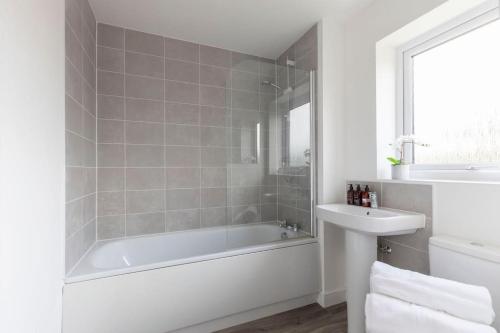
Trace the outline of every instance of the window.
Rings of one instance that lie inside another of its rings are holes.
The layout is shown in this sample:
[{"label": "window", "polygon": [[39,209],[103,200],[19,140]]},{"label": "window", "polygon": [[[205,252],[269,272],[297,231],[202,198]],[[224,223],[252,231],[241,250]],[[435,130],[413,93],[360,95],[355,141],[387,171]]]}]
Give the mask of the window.
[{"label": "window", "polygon": [[457,22],[453,28],[439,34],[435,34],[416,45],[402,50],[403,66],[403,110],[399,130],[399,134],[413,134],[421,141],[430,145],[426,147],[408,147],[405,159],[413,162],[416,170],[478,170],[486,168],[496,168],[500,166],[500,22],[497,8],[470,19]]},{"label": "window", "polygon": [[288,126],[288,167],[301,167],[309,165],[310,151],[310,102],[294,109],[290,110],[287,116]]}]

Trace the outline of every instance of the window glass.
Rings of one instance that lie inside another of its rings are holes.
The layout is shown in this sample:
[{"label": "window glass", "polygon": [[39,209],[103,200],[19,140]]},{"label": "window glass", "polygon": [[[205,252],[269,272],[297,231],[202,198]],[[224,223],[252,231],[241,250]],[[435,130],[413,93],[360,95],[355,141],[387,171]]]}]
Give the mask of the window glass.
[{"label": "window glass", "polygon": [[497,20],[437,46],[413,57],[413,133],[422,141],[431,145],[429,147],[414,147],[414,163],[419,164],[486,164],[500,162],[500,21]]}]

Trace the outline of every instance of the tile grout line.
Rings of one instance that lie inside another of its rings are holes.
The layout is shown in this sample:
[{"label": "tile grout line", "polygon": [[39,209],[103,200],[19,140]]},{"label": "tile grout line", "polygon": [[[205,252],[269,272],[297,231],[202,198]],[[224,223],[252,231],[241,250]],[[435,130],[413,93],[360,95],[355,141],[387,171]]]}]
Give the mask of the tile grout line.
[{"label": "tile grout line", "polygon": [[[228,193],[227,192],[226,204],[227,208],[226,210],[227,214],[225,224],[228,225],[233,225],[233,210],[232,206],[233,200],[231,187],[233,179],[233,171],[232,154],[233,152],[231,148],[230,153],[228,159],[226,156],[227,179],[227,183],[226,185]],[[233,142],[232,132],[234,123],[233,120],[233,96],[232,92],[233,84],[233,73],[232,52],[230,55],[230,63],[231,61],[229,72],[229,84],[230,88],[229,90],[230,94],[229,98],[230,118],[230,146],[232,146]],[[226,231],[226,244],[228,241],[228,234]]]},{"label": "tile grout line", "polygon": [[[169,78],[161,78],[156,76],[140,74],[125,72],[120,72],[102,68],[96,68],[101,72],[114,74],[133,77],[149,79],[157,81],[165,81],[177,83],[194,86],[206,87],[210,88],[223,89],[227,90],[228,88],[222,86],[211,84],[201,83],[199,78],[198,81],[189,81],[177,80]],[[260,92],[260,89],[249,89],[235,88],[231,85],[230,90],[238,92],[249,93],[258,95],[262,93],[262,95],[268,95],[272,96],[274,94],[270,93]],[[230,69],[230,73],[237,72],[241,72],[241,71]],[[258,82],[260,75],[253,73],[257,78],[257,82]],[[152,99],[155,100],[160,101],[160,99]],[[199,63],[197,67],[200,67]],[[246,73],[245,71],[241,73]],[[174,100],[170,102],[175,102]]]},{"label": "tile grout line", "polygon": [[[186,63],[193,64],[197,64],[201,67],[203,66],[207,67],[211,67],[224,70],[232,70],[231,66],[227,67],[213,64],[205,63],[201,62],[201,58],[202,57],[198,56],[198,61],[192,61],[179,58],[167,57],[164,51],[163,57],[159,55],[148,53],[143,52],[136,50],[127,50],[124,48],[118,48],[107,45],[101,44],[95,45],[98,47],[110,49],[141,55],[153,57],[158,58],[163,58],[167,60],[171,60]],[[241,69],[236,69],[233,71],[252,74],[258,75],[259,72],[249,70]],[[276,61],[273,59],[263,57],[253,56],[257,58],[252,60],[256,61],[261,62],[261,59]],[[205,45],[198,44],[190,42],[191,43],[197,45],[198,50]],[[226,50],[230,53],[240,53],[234,51]],[[168,37],[163,37],[163,39],[171,39]],[[129,30],[128,28],[124,30]],[[197,52],[200,53],[200,51]]]},{"label": "tile grout line", "polygon": [[[124,225],[124,235],[126,238],[128,233],[127,230],[127,222],[128,218],[127,213],[128,213],[127,204],[127,178],[126,173],[127,161],[126,146],[125,142],[127,141],[126,138],[127,133],[126,132],[126,122],[124,121],[123,124],[123,146],[124,158],[123,162],[124,166],[124,172],[123,176],[124,186],[124,203],[123,201],[124,207],[125,218]],[[126,30],[122,28],[123,34],[123,73],[124,77],[123,84],[123,94],[125,99],[127,94],[126,91],[126,82],[125,78],[126,64],[125,49],[126,51]],[[127,110],[126,103],[124,103],[123,108],[123,117],[125,121],[127,117]]]},{"label": "tile grout line", "polygon": [[[197,65],[198,75],[198,129],[198,139],[201,147],[202,134],[201,127],[201,70],[201,49],[199,44],[196,44],[198,52],[198,61]],[[199,194],[199,211],[198,224],[199,228],[202,228],[202,200],[203,194],[201,186],[202,182],[202,150],[200,147],[199,152]]]},{"label": "tile grout line", "polygon": [[[163,167],[162,172],[164,176],[164,194],[163,202],[165,213],[163,219],[164,228],[164,232],[167,232],[167,215],[166,211],[167,205],[167,199],[166,190],[168,187],[167,170],[167,166],[166,168],[167,162],[166,150],[167,149],[163,148]],[[165,78],[167,69],[165,57],[162,57],[163,65],[163,99],[162,103],[163,109],[163,143],[166,144],[167,133],[166,116],[166,107],[165,103],[166,95],[166,83]],[[166,46],[165,42],[165,38],[162,38],[163,46],[163,56],[165,56],[165,50]]]},{"label": "tile grout line", "polygon": [[[95,108],[94,106],[95,112],[95,124],[94,122],[95,130],[95,138],[94,136],[95,143],[95,147],[94,151],[95,153],[95,162],[94,160],[95,166],[95,203],[94,211],[95,221],[95,235],[94,244],[98,239],[98,221],[97,217],[98,193],[97,195],[98,189],[98,157],[97,146],[98,124],[98,120],[97,115],[98,111],[97,102],[97,47],[95,47],[95,61],[96,63],[94,69],[95,91],[94,100]],[[97,45],[97,21],[95,27],[95,39],[94,44]]]}]

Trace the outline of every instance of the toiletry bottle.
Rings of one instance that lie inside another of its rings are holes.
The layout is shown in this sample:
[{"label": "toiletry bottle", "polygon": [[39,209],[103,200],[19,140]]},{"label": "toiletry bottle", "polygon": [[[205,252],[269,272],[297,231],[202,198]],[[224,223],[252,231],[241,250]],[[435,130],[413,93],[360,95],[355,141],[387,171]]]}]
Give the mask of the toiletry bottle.
[{"label": "toiletry bottle", "polygon": [[347,204],[349,205],[353,205],[354,203],[354,189],[352,184],[349,184],[349,188],[347,192]]},{"label": "toiletry bottle", "polygon": [[360,206],[361,204],[361,188],[359,184],[356,186],[356,190],[354,192],[354,205]]},{"label": "toiletry bottle", "polygon": [[369,193],[370,191],[368,185],[366,185],[364,191],[362,191],[361,196],[361,205],[364,207],[370,207],[370,198]]},{"label": "toiletry bottle", "polygon": [[378,204],[377,193],[375,192],[369,192],[370,202],[370,206],[375,209],[378,208]]}]

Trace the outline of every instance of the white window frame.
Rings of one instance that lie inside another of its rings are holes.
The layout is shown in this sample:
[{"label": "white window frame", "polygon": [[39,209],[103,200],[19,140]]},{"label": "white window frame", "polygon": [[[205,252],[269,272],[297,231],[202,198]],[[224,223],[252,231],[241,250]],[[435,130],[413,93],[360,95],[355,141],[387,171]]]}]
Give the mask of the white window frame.
[{"label": "white window frame", "polygon": [[[494,21],[500,19],[499,2],[490,2],[472,10],[413,40],[398,49],[398,80],[397,85],[398,105],[396,119],[396,135],[413,134],[413,57],[470,32]],[[476,164],[411,164],[412,178],[424,178],[468,180],[500,180],[500,163],[489,164],[480,163]],[[409,144],[405,149],[405,160],[414,161],[413,147]]]}]

